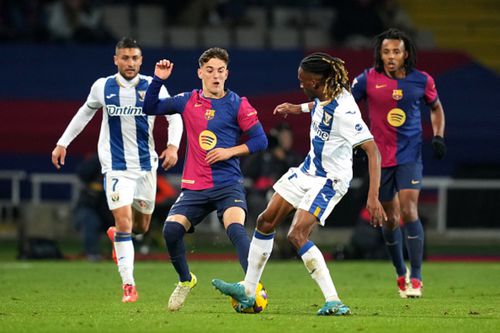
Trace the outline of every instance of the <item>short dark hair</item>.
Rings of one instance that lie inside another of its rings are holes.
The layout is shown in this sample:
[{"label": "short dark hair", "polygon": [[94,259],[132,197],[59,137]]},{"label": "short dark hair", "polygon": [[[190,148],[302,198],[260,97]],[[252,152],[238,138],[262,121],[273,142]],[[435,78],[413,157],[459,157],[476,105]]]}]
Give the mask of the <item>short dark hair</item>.
[{"label": "short dark hair", "polygon": [[202,53],[198,60],[199,64],[200,68],[201,67],[211,59],[216,58],[221,60],[225,62],[227,67],[229,63],[229,55],[227,51],[225,49],[217,47],[213,47],[209,49],[208,49]]},{"label": "short dark hair", "polygon": [[325,80],[324,94],[329,98],[334,99],[341,93],[343,88],[350,92],[350,86],[348,77],[348,73],[344,66],[344,62],[341,58],[333,57],[327,53],[317,52],[304,57],[300,64],[300,68],[307,72],[319,75]]},{"label": "short dark hair", "polygon": [[415,45],[412,40],[407,34],[400,30],[394,28],[390,28],[375,37],[375,47],[374,56],[375,60],[374,67],[377,72],[382,72],[384,69],[382,58],[380,53],[382,44],[385,39],[402,40],[404,44],[405,49],[408,53],[408,57],[405,59],[404,66],[407,73],[411,71],[415,67],[416,63],[416,49]]},{"label": "short dark hair", "polygon": [[141,49],[141,48],[137,41],[134,39],[130,37],[123,37],[118,41],[116,45],[115,50],[116,52],[118,49],[129,48],[134,48]]}]

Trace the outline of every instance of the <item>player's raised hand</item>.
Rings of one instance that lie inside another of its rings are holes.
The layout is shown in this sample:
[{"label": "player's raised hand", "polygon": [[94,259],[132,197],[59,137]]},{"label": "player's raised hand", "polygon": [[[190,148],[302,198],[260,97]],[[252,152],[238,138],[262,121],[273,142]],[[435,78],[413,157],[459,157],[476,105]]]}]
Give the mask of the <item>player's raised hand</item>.
[{"label": "player's raised hand", "polygon": [[56,145],[56,146],[52,152],[51,157],[52,164],[59,170],[65,163],[66,149],[65,147],[58,145]]},{"label": "player's raised hand", "polygon": [[288,114],[300,114],[301,112],[301,106],[296,104],[286,103],[282,103],[275,107],[274,111],[273,112],[274,115],[281,115],[285,118],[286,118]]},{"label": "player's raised hand", "polygon": [[174,66],[174,64],[168,60],[164,59],[162,59],[156,63],[155,68],[154,75],[158,77],[163,80],[167,79],[171,74]]},{"label": "player's raised hand", "polygon": [[159,158],[163,160],[162,164],[162,168],[163,167],[165,171],[175,166],[178,160],[178,148],[172,145],[168,145],[168,146],[161,154]]}]

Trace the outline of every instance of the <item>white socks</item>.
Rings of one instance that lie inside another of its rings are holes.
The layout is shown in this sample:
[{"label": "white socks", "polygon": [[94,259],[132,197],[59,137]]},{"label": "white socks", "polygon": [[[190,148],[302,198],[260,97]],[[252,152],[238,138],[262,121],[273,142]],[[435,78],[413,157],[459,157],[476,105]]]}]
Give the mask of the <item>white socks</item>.
[{"label": "white socks", "polygon": [[248,257],[248,266],[244,282],[246,294],[254,296],[259,282],[263,273],[265,266],[271,254],[273,247],[275,233],[267,235],[261,233],[256,229],[250,245]]},{"label": "white socks", "polygon": [[312,277],[316,282],[320,288],[327,302],[332,301],[340,301],[335,287],[328,268],[321,252],[310,240],[299,250],[299,254],[300,254],[306,268]]},{"label": "white socks", "polygon": [[134,266],[134,258],[135,254],[131,234],[121,233],[116,232],[115,236],[115,240],[114,245],[117,259],[117,263],[119,272],[122,279],[122,284],[128,284],[135,285],[133,274]]}]

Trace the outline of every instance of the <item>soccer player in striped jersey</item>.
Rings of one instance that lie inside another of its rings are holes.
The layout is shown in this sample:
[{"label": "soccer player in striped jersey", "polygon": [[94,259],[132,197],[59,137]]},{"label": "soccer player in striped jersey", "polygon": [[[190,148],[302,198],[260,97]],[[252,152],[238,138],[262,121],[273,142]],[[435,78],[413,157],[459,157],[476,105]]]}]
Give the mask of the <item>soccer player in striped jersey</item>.
[{"label": "soccer player in striped jersey", "polygon": [[[219,48],[209,48],[199,57],[198,77],[202,80],[202,88],[179,94],[170,98],[160,98],[158,93],[163,82],[171,75],[174,64],[168,60],[160,60],[155,67],[155,76],[147,91],[144,107],[146,114],[166,114],[181,113],[185,124],[188,142],[188,146],[182,178],[182,191],[169,213],[165,222],[163,232],[171,261],[179,277],[179,282],[170,297],[167,308],[172,311],[179,310],[183,305],[190,291],[197,283],[196,276],[189,271],[183,239],[186,232],[193,232],[195,227],[211,212],[215,210],[237,252],[241,266],[245,272],[248,264],[247,260],[250,241],[244,227],[247,209],[243,178],[239,164],[239,156],[247,155],[267,148],[267,138],[257,116],[257,112],[245,97],[241,97],[224,87],[228,74],[229,55],[226,50]],[[248,136],[247,140],[240,144],[240,136],[244,133]]]},{"label": "soccer player in striped jersey", "polygon": [[367,205],[373,223],[378,223],[386,217],[378,198],[378,192],[380,181],[380,156],[372,135],[363,121],[358,107],[349,91],[349,81],[342,60],[323,53],[314,53],[302,59],[298,71],[300,86],[306,95],[315,102],[296,105],[285,103],[277,106],[273,113],[284,115],[306,113],[310,112],[311,119],[310,132],[310,150],[304,162],[298,168],[290,168],[274,186],[275,192],[263,213],[258,216],[256,229],[249,249],[249,266],[243,283],[227,283],[218,279],[213,279],[212,284],[223,293],[231,296],[238,301],[240,311],[252,306],[255,301],[255,290],[272,250],[276,227],[283,221],[290,212],[295,211],[291,227],[288,233],[288,239],[301,257],[307,270],[320,288],[325,298],[325,304],[318,310],[317,315],[346,315],[351,313],[349,307],[343,304],[338,295],[322,253],[309,237],[316,225],[324,225],[326,219],[347,191],[352,177],[352,155],[353,147],[360,147],[368,154],[370,182]]},{"label": "soccer player in striped jersey", "polygon": [[[148,231],[155,202],[156,188],[156,172],[158,164],[158,156],[155,150],[152,132],[155,118],[143,113],[144,96],[152,78],[139,74],[142,61],[142,52],[137,42],[130,38],[123,38],[116,44],[114,61],[119,73],[96,80],[92,86],[88,98],[75,115],[59,140],[52,153],[52,162],[58,170],[64,165],[67,147],[95,115],[98,110],[102,108],[103,114],[98,144],[98,154],[104,179],[104,185],[108,205],[114,216],[115,226],[108,230],[108,236],[113,241],[114,255],[123,284],[123,302],[135,302],[138,297],[133,274],[134,264],[134,249],[132,241],[132,229],[140,234]],[[177,164],[177,153],[182,135],[183,126],[181,117],[177,115],[167,116],[169,126],[167,147],[161,152],[162,166],[167,169]],[[166,88],[162,87],[162,95],[169,96]]]},{"label": "soccer player in striped jersey", "polygon": [[[389,29],[376,37],[375,61],[374,67],[366,70],[353,80],[352,91],[356,101],[366,100],[370,127],[382,156],[382,173],[380,193],[380,199],[389,219],[382,224],[383,235],[397,274],[397,283],[400,297],[422,297],[422,279],[421,270],[423,257],[424,233],[418,214],[418,201],[422,179],[422,158],[421,153],[422,139],[421,106],[424,102],[431,110],[430,115],[434,137],[432,141],[434,157],[441,159],[446,151],[444,140],[445,115],[432,77],[425,72],[415,69],[416,57],[414,44],[406,34],[396,29]],[[400,219],[404,222],[407,246],[411,267],[410,273],[405,266],[403,254],[403,234],[400,228]]]}]

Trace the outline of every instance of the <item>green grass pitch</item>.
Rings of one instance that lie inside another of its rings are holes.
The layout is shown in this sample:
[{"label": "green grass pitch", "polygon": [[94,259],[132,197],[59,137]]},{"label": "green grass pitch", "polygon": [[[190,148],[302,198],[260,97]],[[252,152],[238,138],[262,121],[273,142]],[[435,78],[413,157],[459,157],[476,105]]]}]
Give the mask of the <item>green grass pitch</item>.
[{"label": "green grass pitch", "polygon": [[424,263],[424,297],[420,299],[398,299],[393,270],[389,262],[329,262],[329,267],[341,299],[352,308],[353,315],[346,317],[319,317],[314,314],[323,303],[321,292],[304,268],[301,261],[279,261],[271,259],[264,273],[263,281],[269,295],[268,309],[260,314],[238,314],[232,310],[228,298],[215,291],[209,282],[215,277],[233,281],[242,280],[243,275],[237,262],[190,262],[191,269],[198,277],[198,286],[193,290],[181,311],[173,313],[166,310],[167,301],[176,281],[176,276],[169,262],[140,262],[136,264],[135,275],[140,297],[137,303],[121,304],[120,278],[113,262],[91,263],[74,261],[64,262],[22,262],[8,261],[0,262],[0,332],[242,332],[278,332],[282,333],[301,332],[478,332],[500,332],[500,263]]}]

